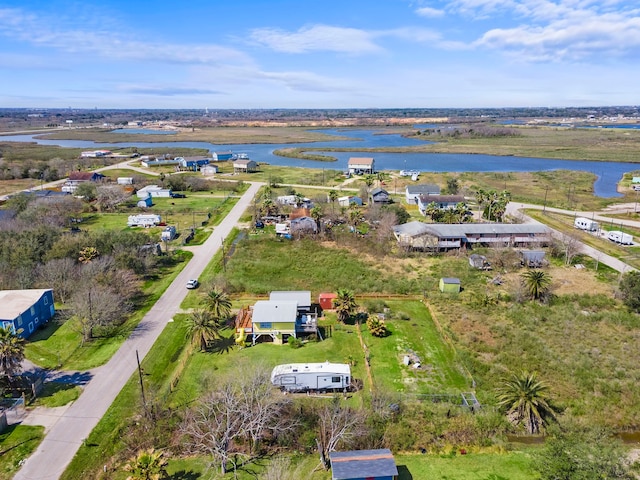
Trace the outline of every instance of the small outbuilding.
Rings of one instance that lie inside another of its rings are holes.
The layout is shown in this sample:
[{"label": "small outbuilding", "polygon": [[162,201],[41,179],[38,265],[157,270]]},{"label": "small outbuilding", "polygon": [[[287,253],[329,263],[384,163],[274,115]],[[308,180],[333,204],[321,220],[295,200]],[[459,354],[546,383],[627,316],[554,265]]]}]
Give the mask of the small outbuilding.
[{"label": "small outbuilding", "polygon": [[250,173],[258,171],[258,166],[256,162],[252,160],[246,159],[237,159],[233,163],[234,172],[239,173]]},{"label": "small outbuilding", "polygon": [[333,301],[333,300],[337,298],[337,294],[335,293],[320,293],[319,295],[319,299],[318,299],[320,307],[324,310],[330,310],[334,308]]},{"label": "small outbuilding", "polygon": [[393,455],[389,449],[376,449],[372,450],[362,450],[339,452],[330,452],[330,458],[332,473],[332,480],[397,480],[398,476],[398,472]]},{"label": "small outbuilding", "polygon": [[442,293],[459,293],[461,289],[461,284],[460,279],[452,277],[442,277],[439,282],[439,288]]},{"label": "small outbuilding", "polygon": [[519,252],[521,257],[521,261],[522,265],[531,268],[539,268],[545,265],[547,262],[545,259],[545,251],[529,250],[523,250]]},{"label": "small outbuilding", "polygon": [[370,196],[373,203],[384,204],[389,203],[391,199],[389,193],[384,189],[380,188],[376,188],[371,191]]}]

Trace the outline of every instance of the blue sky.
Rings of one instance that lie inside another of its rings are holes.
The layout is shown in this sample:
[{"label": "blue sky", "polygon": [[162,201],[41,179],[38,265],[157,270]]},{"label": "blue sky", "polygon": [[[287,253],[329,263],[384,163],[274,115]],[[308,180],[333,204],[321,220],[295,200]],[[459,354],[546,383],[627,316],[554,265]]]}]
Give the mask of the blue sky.
[{"label": "blue sky", "polygon": [[386,108],[640,105],[640,0],[456,0],[447,2],[420,0],[180,0],[81,0],[0,0],[0,107],[147,108]]}]

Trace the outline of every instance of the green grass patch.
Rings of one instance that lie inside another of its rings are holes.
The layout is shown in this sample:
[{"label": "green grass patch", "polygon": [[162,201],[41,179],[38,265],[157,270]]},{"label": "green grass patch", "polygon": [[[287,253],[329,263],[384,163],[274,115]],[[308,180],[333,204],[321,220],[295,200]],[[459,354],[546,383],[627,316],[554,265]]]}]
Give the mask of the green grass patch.
[{"label": "green grass patch", "polygon": [[[398,391],[406,393],[457,393],[470,389],[471,380],[466,378],[451,346],[443,340],[426,306],[421,301],[386,301],[392,318],[385,321],[390,332],[389,336],[382,338],[372,337],[364,324],[362,328],[363,336],[371,352],[371,365],[373,377],[377,388],[383,388],[389,391]],[[405,355],[417,355],[422,366],[418,369],[403,365],[402,360]]]},{"label": "green grass patch", "polygon": [[70,384],[54,382],[49,382],[44,384],[43,388],[34,401],[31,406],[39,407],[40,406],[49,408],[63,406],[76,400],[82,392],[82,388],[78,386]]},{"label": "green grass patch", "polygon": [[0,434],[0,480],[10,480],[20,468],[20,462],[28,457],[37,447],[44,437],[44,427],[38,426],[25,426],[17,424],[9,426],[5,431]]}]

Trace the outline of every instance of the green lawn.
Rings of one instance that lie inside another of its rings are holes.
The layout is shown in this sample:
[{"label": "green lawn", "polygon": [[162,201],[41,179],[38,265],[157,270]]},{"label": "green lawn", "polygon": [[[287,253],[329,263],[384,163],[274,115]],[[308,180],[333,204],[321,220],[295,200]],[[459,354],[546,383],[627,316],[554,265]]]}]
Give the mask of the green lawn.
[{"label": "green lawn", "polygon": [[0,434],[0,480],[7,480],[11,479],[20,467],[19,463],[30,455],[38,446],[44,436],[44,427],[36,426],[24,426],[19,424],[10,426]]},{"label": "green lawn", "polygon": [[[471,388],[471,381],[463,373],[462,366],[456,361],[455,352],[442,338],[435,325],[428,310],[421,301],[386,301],[394,318],[385,322],[391,334],[383,338],[377,338],[370,335],[365,324],[362,328],[364,338],[371,351],[371,365],[374,381],[378,388],[385,388],[390,391],[398,391],[408,393],[458,393]],[[414,352],[421,360],[421,367],[418,371],[411,366],[402,365],[403,356]],[[406,316],[407,320],[396,318],[398,314]]]},{"label": "green lawn", "polygon": [[77,399],[82,392],[81,387],[63,383],[51,382],[45,384],[42,390],[31,406],[35,407],[39,406],[50,407],[48,408],[63,406]]}]

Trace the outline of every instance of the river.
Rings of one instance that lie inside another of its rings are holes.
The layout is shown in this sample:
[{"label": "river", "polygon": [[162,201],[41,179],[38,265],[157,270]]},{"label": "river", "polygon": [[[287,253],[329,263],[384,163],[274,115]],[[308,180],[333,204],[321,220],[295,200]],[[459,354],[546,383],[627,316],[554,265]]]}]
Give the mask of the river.
[{"label": "river", "polygon": [[[211,152],[216,151],[230,150],[236,153],[245,153],[253,160],[274,165],[310,168],[346,170],[348,159],[355,156],[375,157],[377,170],[399,170],[403,169],[433,172],[517,172],[562,170],[574,170],[591,172],[597,176],[594,186],[594,195],[602,197],[621,197],[617,190],[617,183],[625,173],[640,169],[640,164],[620,162],[596,162],[546,159],[540,158],[470,154],[412,153],[330,152],[324,154],[338,158],[336,162],[322,162],[282,157],[272,154],[277,149],[301,147],[306,148],[358,148],[403,147],[425,144],[420,140],[404,137],[399,134],[376,134],[377,130],[331,129],[322,129],[321,132],[350,139],[321,142],[293,144],[213,144],[206,142],[174,142],[168,141],[111,143],[97,143],[92,141],[70,140],[50,140],[32,135],[12,135],[0,137],[1,141],[26,142],[36,142],[43,145],[54,145],[71,148],[84,148],[91,149],[104,148],[111,149],[128,147],[151,148],[165,148],[169,146],[205,149]],[[158,133],[158,131],[147,131],[143,129],[136,129],[134,133]],[[169,134],[159,135],[166,139]],[[322,154],[324,152],[308,152]]]}]

